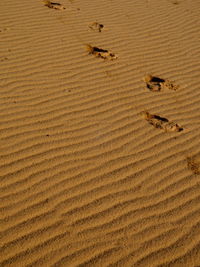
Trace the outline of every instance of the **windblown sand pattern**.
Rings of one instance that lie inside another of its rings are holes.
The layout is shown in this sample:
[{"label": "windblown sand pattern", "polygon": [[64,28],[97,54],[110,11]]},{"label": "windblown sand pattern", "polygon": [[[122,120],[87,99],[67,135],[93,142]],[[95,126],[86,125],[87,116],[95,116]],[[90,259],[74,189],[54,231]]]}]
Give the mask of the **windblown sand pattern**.
[{"label": "windblown sand pattern", "polygon": [[[200,174],[194,172],[194,157],[200,153],[200,45],[199,41],[200,37],[200,1],[188,0],[156,0],[94,1],[66,0],[59,1],[66,9],[62,12],[45,7],[43,2],[39,0],[29,1],[25,0],[15,1],[8,0],[0,2],[0,139],[0,241],[0,266],[18,267],[29,266],[146,266],[199,266],[200,260]],[[152,114],[166,114],[168,120],[177,122],[185,131],[167,133],[151,127],[139,114],[146,109]],[[178,90],[164,90],[159,93],[153,93],[146,89],[142,77],[149,73],[174,81],[180,86]],[[117,61],[101,60],[88,55],[84,48],[84,44],[90,44],[113,51],[118,57]],[[107,27],[101,33],[87,29],[92,21],[101,23]]]}]

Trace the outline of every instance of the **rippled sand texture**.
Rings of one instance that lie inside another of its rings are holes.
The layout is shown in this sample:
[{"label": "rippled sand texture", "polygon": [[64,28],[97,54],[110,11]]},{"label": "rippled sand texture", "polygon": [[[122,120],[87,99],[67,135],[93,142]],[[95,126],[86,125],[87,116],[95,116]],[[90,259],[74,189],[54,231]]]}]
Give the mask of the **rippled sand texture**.
[{"label": "rippled sand texture", "polygon": [[[0,265],[12,267],[37,266],[138,266],[184,266],[188,267],[199,266],[200,260],[200,176],[199,172],[200,134],[200,19],[200,0],[146,0],[102,1],[60,0],[50,8],[39,0],[29,1],[25,0],[15,1],[8,0],[0,2],[0,191],[0,247]],[[183,131],[164,131],[152,126],[140,114],[147,111],[182,126]],[[178,90],[149,90],[144,80],[147,74],[171,81],[177,86]],[[85,49],[87,45],[108,51],[95,57]],[[117,56],[115,60],[106,60],[106,53],[113,53]]]}]

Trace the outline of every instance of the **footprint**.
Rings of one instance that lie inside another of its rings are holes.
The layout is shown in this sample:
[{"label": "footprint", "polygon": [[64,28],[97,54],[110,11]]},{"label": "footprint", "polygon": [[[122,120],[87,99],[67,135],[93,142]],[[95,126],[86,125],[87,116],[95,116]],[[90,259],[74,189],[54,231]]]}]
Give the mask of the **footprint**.
[{"label": "footprint", "polygon": [[94,47],[89,44],[86,45],[86,49],[89,53],[90,54],[95,55],[93,56],[98,57],[105,59],[112,60],[117,59],[117,57],[114,53],[110,52],[107,50],[102,49],[97,47]]},{"label": "footprint", "polygon": [[173,1],[168,1],[171,3],[175,5],[178,5],[180,2],[176,0],[171,0]]},{"label": "footprint", "polygon": [[195,174],[200,174],[200,153],[191,157],[187,157],[186,159],[187,161],[187,165],[190,170]]},{"label": "footprint", "polygon": [[0,57],[0,61],[2,62],[8,60],[8,58],[6,57]]},{"label": "footprint", "polygon": [[52,2],[49,0],[43,0],[45,6],[49,7],[50,8],[58,10],[62,10],[66,9],[64,6],[59,3]]},{"label": "footprint", "polygon": [[149,124],[153,125],[156,128],[162,129],[166,132],[179,132],[183,130],[184,129],[177,124],[173,122],[171,122],[167,119],[158,115],[150,114],[149,112],[145,111],[143,111],[142,114],[145,120],[147,120]]},{"label": "footprint", "polygon": [[104,26],[103,24],[99,24],[98,22],[94,22],[90,24],[89,27],[90,29],[94,31],[101,32]]},{"label": "footprint", "polygon": [[6,27],[4,28],[0,28],[0,33],[3,32],[10,30],[10,28]]},{"label": "footprint", "polygon": [[180,86],[176,85],[171,81],[167,80],[157,77],[150,75],[146,75],[143,80],[147,83],[146,84],[147,88],[151,91],[157,92],[162,90],[167,89],[176,91],[179,87]]}]

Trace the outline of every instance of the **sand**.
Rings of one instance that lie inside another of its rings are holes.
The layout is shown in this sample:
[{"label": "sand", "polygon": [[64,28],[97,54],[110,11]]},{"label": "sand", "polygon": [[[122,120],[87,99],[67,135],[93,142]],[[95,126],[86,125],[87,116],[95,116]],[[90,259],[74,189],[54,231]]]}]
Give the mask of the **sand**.
[{"label": "sand", "polygon": [[[50,8],[39,0],[29,1],[25,0],[15,1],[8,0],[0,2],[0,179],[0,266],[94,266],[200,266],[200,108],[200,19],[200,0],[127,0],[123,1],[115,0],[90,1],[86,0],[59,0],[60,5]],[[167,131],[165,126],[159,127],[159,123],[165,125],[165,120],[181,126],[182,131]],[[159,82],[149,86],[145,82],[146,75],[151,75],[171,86],[165,87]],[[158,124],[144,119],[143,114],[155,114],[150,118],[158,119]]]}]

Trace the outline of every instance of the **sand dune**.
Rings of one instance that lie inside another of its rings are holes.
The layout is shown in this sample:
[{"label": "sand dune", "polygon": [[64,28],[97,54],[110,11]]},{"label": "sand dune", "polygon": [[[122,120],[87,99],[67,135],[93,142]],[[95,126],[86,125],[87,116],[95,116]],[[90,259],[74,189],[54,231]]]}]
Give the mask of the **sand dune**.
[{"label": "sand dune", "polygon": [[[0,266],[176,266],[200,266],[200,260],[200,104],[200,67],[199,22],[200,2],[192,0],[151,0],[99,1],[61,0],[49,6],[42,1],[15,1],[7,0],[0,4],[0,41],[0,172],[0,227],[1,231]],[[149,85],[144,82],[148,74],[170,82],[171,89],[176,85],[175,90],[162,87],[162,80]],[[157,123],[164,124],[169,121],[181,126],[182,131],[168,131],[165,126],[159,127]],[[144,119],[141,112],[148,112],[157,116],[158,121],[152,123]],[[114,61],[112,55],[116,56]]]}]

